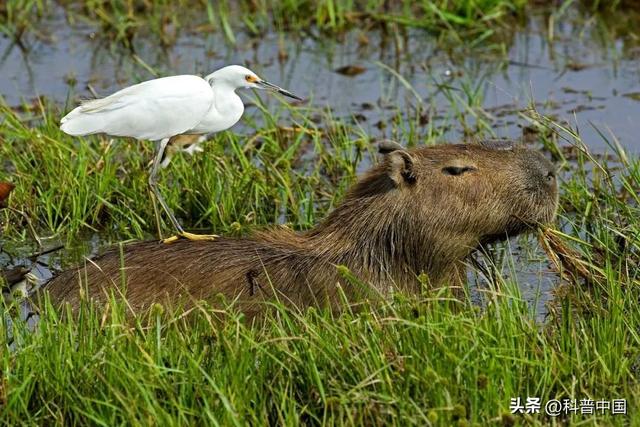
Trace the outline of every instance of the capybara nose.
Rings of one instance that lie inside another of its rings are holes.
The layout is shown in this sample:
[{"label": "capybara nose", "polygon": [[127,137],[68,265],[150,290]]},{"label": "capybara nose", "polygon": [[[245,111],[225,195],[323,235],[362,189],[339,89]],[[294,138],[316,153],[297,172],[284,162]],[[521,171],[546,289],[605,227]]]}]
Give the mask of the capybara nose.
[{"label": "capybara nose", "polygon": [[553,169],[548,171],[545,177],[548,184],[553,185],[555,185],[556,179],[556,170],[555,168]]},{"label": "capybara nose", "polygon": [[557,167],[546,158],[540,155],[543,159],[541,166],[543,177],[544,175],[544,180],[547,185],[553,188],[557,187],[556,177],[557,173]]},{"label": "capybara nose", "polygon": [[529,188],[544,189],[554,189],[557,185],[556,179],[557,169],[553,163],[542,154],[536,151],[528,150],[523,150],[521,153],[522,166],[528,178],[529,184]]}]

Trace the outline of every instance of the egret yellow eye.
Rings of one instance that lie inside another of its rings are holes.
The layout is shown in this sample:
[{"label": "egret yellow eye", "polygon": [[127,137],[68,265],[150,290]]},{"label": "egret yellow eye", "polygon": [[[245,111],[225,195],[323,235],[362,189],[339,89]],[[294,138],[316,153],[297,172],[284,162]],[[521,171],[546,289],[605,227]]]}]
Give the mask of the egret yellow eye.
[{"label": "egret yellow eye", "polygon": [[246,81],[250,83],[254,83],[258,81],[257,77],[256,77],[252,75],[246,75],[245,78]]}]

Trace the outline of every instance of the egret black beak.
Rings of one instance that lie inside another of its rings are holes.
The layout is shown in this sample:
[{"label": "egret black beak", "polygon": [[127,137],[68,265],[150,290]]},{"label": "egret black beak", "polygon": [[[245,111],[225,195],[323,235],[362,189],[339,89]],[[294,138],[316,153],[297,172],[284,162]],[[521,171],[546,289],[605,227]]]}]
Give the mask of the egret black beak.
[{"label": "egret black beak", "polygon": [[302,101],[303,99],[284,89],[280,87],[266,81],[262,80],[259,81],[255,83],[260,87],[264,89],[273,91],[294,99]]}]

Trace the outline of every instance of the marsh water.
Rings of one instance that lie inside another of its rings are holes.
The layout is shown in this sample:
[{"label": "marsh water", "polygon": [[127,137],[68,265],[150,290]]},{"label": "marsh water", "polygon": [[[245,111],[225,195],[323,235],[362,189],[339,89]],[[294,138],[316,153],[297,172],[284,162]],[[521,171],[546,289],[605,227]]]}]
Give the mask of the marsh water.
[{"label": "marsh water", "polygon": [[[79,99],[108,94],[122,87],[161,75],[182,74],[206,74],[226,64],[235,63],[247,65],[263,77],[308,99],[309,105],[331,111],[333,117],[354,122],[373,138],[394,137],[388,124],[399,112],[425,111],[424,126],[442,132],[442,141],[457,141],[484,123],[496,137],[523,138],[529,123],[523,112],[532,107],[578,130],[587,147],[596,154],[612,151],[607,141],[617,140],[630,153],[640,153],[637,137],[640,132],[640,42],[611,29],[620,23],[619,17],[591,17],[571,10],[549,30],[547,15],[534,16],[502,42],[507,52],[488,42],[475,47],[452,41],[444,42],[421,30],[410,29],[394,32],[350,30],[339,37],[327,37],[311,30],[304,37],[273,33],[259,39],[236,33],[236,43],[231,45],[220,32],[206,33],[185,32],[172,47],[163,48],[153,36],[134,39],[133,51],[109,42],[95,26],[76,22],[70,26],[63,8],[57,8],[39,23],[37,35],[28,36],[21,45],[0,36],[0,94],[8,105],[18,105],[42,96],[68,108]],[[522,246],[520,240],[509,245],[517,264],[504,269],[517,275],[523,295],[541,315],[557,281],[535,244]],[[40,278],[50,278],[52,264],[56,269],[80,254],[93,254],[101,247],[100,236],[92,236],[76,253],[58,252],[41,259],[34,272]],[[0,255],[0,268],[27,262],[14,252],[4,250]],[[467,105],[482,107],[482,115],[468,114]],[[240,122],[233,130],[241,134],[248,131]],[[262,97],[275,109],[279,101]],[[249,103],[254,95],[249,92],[241,96]],[[464,109],[464,126],[456,115]]]}]

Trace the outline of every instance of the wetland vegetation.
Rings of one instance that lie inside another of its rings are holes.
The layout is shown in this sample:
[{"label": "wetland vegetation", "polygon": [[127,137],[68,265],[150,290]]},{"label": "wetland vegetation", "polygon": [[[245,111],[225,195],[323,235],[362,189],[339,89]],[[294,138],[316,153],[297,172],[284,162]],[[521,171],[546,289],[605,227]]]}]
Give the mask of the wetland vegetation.
[{"label": "wetland vegetation", "polygon": [[[336,314],[313,310],[301,314],[278,306],[263,324],[249,326],[229,307],[229,320],[220,326],[216,310],[202,303],[189,316],[157,307],[132,321],[127,318],[127,303],[114,297],[105,313],[87,305],[75,320],[45,305],[34,318],[21,300],[7,301],[0,322],[0,421],[4,424],[206,424],[539,425],[558,423],[589,425],[637,425],[640,400],[640,166],[638,142],[640,103],[640,19],[631,2],[534,2],[494,0],[365,2],[340,0],[271,2],[8,0],[0,6],[0,70],[7,79],[0,85],[0,180],[16,185],[0,214],[0,271],[26,264],[40,280],[121,240],[158,238],[146,180],[153,144],[104,137],[72,138],[58,130],[58,119],[79,100],[158,75],[209,72],[230,61],[248,63],[261,75],[307,98],[307,102],[290,104],[255,94],[243,97],[249,106],[241,125],[211,138],[199,156],[177,155],[160,180],[165,197],[187,229],[237,235],[275,223],[306,230],[334,206],[357,176],[377,159],[372,141],[386,136],[409,146],[496,137],[516,138],[550,156],[560,167],[561,206],[556,228],[538,243],[535,235],[498,245],[473,258],[465,298],[426,287],[420,296],[395,295],[392,300]],[[575,413],[557,420],[542,414],[510,414],[510,400],[515,397],[550,399],[627,399],[628,415]],[[66,247],[35,258],[31,254]]]}]

